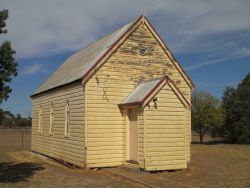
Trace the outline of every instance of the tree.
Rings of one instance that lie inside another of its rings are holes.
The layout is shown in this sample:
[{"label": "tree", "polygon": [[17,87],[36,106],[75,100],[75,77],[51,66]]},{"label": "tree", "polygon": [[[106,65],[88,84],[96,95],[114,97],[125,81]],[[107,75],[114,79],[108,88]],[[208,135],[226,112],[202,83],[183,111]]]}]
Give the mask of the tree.
[{"label": "tree", "polygon": [[1,11],[0,12],[0,34],[5,33],[7,33],[7,30],[5,29],[6,25],[6,21],[8,18],[8,10],[3,10]]},{"label": "tree", "polygon": [[10,126],[14,125],[15,121],[15,116],[9,111],[3,111],[1,108],[0,111],[0,126],[6,127],[10,127]]},{"label": "tree", "polygon": [[22,119],[21,114],[17,113],[16,118],[16,120],[18,120]]},{"label": "tree", "polygon": [[[12,79],[13,76],[17,76],[17,62],[16,62],[14,57],[15,51],[12,49],[10,41],[4,41],[0,47],[0,104],[4,101],[2,100],[7,100],[11,91],[12,91],[10,86],[7,84],[11,83]],[[0,34],[7,33],[7,29],[5,29],[6,23],[7,18],[8,20],[8,10],[2,10],[4,11],[0,11]]]},{"label": "tree", "polygon": [[4,116],[3,112],[4,112],[0,107],[0,127],[2,124],[2,122],[4,118]]},{"label": "tree", "polygon": [[195,91],[192,95],[192,107],[191,111],[192,115],[192,130],[196,131],[199,135],[200,139],[200,143],[203,143],[204,136],[210,132],[216,127],[220,126],[223,120],[222,112],[220,107],[220,103],[219,102],[215,97],[208,93],[203,91]]},{"label": "tree", "polygon": [[235,126],[235,122],[239,121],[238,120],[238,111],[236,108],[236,89],[232,87],[226,87],[226,88],[223,94],[222,101],[222,105],[224,109],[225,115],[225,120],[224,125],[222,129],[222,137],[228,142],[232,143],[236,142],[237,138],[237,132],[236,130],[237,126]]},{"label": "tree", "polygon": [[225,141],[232,143],[250,143],[250,72],[237,87],[237,89],[236,89],[232,87],[227,87],[224,92],[222,100],[223,107],[225,112],[225,123],[222,130],[222,136],[224,137]]},{"label": "tree", "polygon": [[250,143],[250,73],[248,73],[248,74],[238,86],[237,89],[236,94],[238,102],[239,116],[239,121],[238,125],[240,128],[241,133],[238,138],[240,144],[241,143]]},{"label": "tree", "polygon": [[32,119],[31,118],[31,117],[26,118],[21,116],[22,115],[18,114],[16,116],[9,111],[3,111],[1,108],[0,111],[0,128],[1,126],[4,127],[24,127],[31,126]]}]

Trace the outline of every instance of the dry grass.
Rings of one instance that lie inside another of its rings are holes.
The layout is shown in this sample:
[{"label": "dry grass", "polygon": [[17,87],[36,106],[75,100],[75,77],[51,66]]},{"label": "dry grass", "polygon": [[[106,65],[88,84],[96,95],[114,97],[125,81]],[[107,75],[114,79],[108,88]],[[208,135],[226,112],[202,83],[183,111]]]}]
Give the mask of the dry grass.
[{"label": "dry grass", "polygon": [[159,176],[165,179],[171,179],[172,181],[181,182],[188,186],[193,187],[230,187],[235,188],[246,187],[250,187],[250,145],[229,145],[225,144],[209,145],[204,145],[196,144],[192,145],[191,152],[191,162],[189,165],[188,169],[182,171],[176,172],[165,172],[154,175]]},{"label": "dry grass", "polygon": [[145,187],[144,185],[137,183],[133,181],[117,175],[115,175],[104,170],[93,171],[89,170],[77,169],[70,169],[62,165],[49,160],[46,158],[39,156],[28,151],[20,150],[7,149],[1,150],[0,148],[0,188],[25,187],[47,188],[52,187],[71,187],[127,187]]},{"label": "dry grass", "polygon": [[[0,188],[5,187],[89,187],[146,187],[142,184],[109,172],[105,170],[89,171],[81,169],[70,169],[57,163],[51,161],[46,158],[40,157],[30,152],[25,148],[18,146],[6,147],[6,142],[0,134]],[[185,187],[228,187],[233,188],[250,187],[250,145],[229,145],[225,144],[207,145],[193,144],[191,148],[191,162],[186,170],[170,172],[146,173],[145,178],[151,178],[155,181],[162,181],[162,187],[166,187],[166,182],[170,182],[172,186],[170,187],[183,187],[180,185],[185,185]],[[14,143],[8,143],[15,146],[14,139],[8,138],[10,142],[12,139]]]}]

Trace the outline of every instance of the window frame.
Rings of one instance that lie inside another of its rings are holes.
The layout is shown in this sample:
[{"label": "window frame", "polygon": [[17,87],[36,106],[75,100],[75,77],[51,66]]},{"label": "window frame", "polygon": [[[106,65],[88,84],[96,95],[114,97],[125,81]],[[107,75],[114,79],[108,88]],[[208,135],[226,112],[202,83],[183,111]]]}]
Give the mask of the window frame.
[{"label": "window frame", "polygon": [[42,132],[42,117],[43,115],[42,106],[39,107],[38,121],[38,133],[41,134],[42,134],[43,130]]},{"label": "window frame", "polygon": [[50,125],[49,134],[52,135],[53,135],[54,123],[54,108],[53,103],[51,103],[50,114]]},{"label": "window frame", "polygon": [[65,108],[65,132],[64,133],[65,137],[69,137],[70,135],[70,113],[69,102],[68,100]]}]

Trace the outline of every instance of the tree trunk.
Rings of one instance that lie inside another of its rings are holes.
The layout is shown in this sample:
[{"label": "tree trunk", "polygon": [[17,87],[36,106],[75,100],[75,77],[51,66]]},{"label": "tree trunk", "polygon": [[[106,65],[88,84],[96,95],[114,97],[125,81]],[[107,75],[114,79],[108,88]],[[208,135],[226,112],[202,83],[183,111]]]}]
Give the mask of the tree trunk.
[{"label": "tree trunk", "polygon": [[203,144],[204,135],[205,134],[201,132],[199,135],[200,137],[200,143]]}]

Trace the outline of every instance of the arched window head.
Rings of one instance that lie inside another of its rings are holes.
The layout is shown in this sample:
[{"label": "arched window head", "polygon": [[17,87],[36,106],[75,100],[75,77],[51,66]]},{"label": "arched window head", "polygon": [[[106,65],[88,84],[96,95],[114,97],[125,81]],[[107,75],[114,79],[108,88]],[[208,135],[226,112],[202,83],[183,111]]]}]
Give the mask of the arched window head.
[{"label": "arched window head", "polygon": [[54,123],[54,108],[53,103],[51,103],[50,112],[50,125],[49,134],[52,135]]},{"label": "arched window head", "polygon": [[69,136],[70,132],[70,114],[69,101],[67,100],[65,108],[65,136]]},{"label": "arched window head", "polygon": [[39,109],[38,122],[38,133],[42,133],[42,106],[40,105]]}]

